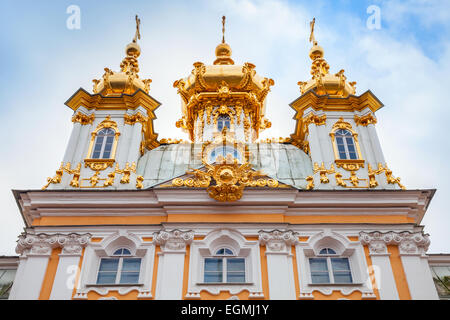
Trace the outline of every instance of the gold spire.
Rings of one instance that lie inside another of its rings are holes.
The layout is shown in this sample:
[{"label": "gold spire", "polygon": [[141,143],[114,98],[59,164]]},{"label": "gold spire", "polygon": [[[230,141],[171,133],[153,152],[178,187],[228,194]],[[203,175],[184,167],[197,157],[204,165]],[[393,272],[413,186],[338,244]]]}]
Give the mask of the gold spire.
[{"label": "gold spire", "polygon": [[232,51],[230,46],[226,43],[225,42],[225,22],[226,18],[224,15],[222,18],[222,42],[215,48],[216,59],[213,64],[216,65],[234,65],[234,61],[231,58]]},{"label": "gold spire", "polygon": [[132,94],[139,89],[141,89],[147,93],[149,92],[149,87],[152,80],[150,79],[141,80],[138,75],[139,67],[137,58],[140,56],[141,50],[136,40],[141,39],[140,28],[141,21],[136,14],[135,18],[136,24],[136,31],[131,43],[127,45],[125,50],[126,56],[122,61],[120,65],[121,72],[115,72],[105,67],[105,72],[101,80],[94,79],[94,93],[100,93],[105,96],[109,95]]},{"label": "gold spire", "polygon": [[223,35],[222,39],[222,43],[225,43],[225,22],[226,18],[224,15],[222,18],[222,31]]},{"label": "gold spire", "polygon": [[349,95],[355,95],[355,86],[356,82],[346,82],[347,79],[344,74],[344,70],[340,70],[336,75],[329,74],[329,65],[324,58],[324,51],[322,47],[318,45],[318,43],[315,38],[314,32],[315,24],[315,19],[314,17],[310,24],[310,35],[309,40],[313,45],[309,52],[309,55],[312,61],[311,71],[312,79],[306,82],[300,81],[298,83],[302,94],[310,90],[314,90],[319,95],[323,95],[327,94],[331,96],[347,97]]}]

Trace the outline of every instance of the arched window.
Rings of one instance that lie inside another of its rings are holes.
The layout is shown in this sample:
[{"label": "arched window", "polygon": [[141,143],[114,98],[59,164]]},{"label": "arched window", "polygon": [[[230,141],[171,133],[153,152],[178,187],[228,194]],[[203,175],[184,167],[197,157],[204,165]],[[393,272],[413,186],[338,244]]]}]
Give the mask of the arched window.
[{"label": "arched window", "polygon": [[141,258],[132,257],[130,250],[126,248],[120,248],[115,250],[112,256],[107,258],[101,258],[97,276],[97,284],[135,284],[139,283],[139,279],[141,263]]},{"label": "arched window", "polygon": [[350,160],[358,159],[357,153],[352,133],[349,131],[344,129],[340,129],[335,132],[335,135],[336,143],[339,155],[339,158],[344,160],[347,159],[352,159]]},{"label": "arched window", "polygon": [[311,280],[313,284],[326,284],[330,283],[337,284],[348,284],[353,282],[352,275],[350,267],[349,259],[346,257],[339,257],[334,249],[328,248],[322,248],[319,252],[318,257],[313,258],[309,258],[310,269],[311,275]]},{"label": "arched window", "polygon": [[113,129],[109,128],[101,129],[97,134],[91,158],[94,159],[109,159],[111,156],[112,149],[116,133]]},{"label": "arched window", "polygon": [[217,128],[220,133],[224,127],[227,127],[228,131],[231,127],[230,120],[230,117],[227,115],[220,115],[217,120]]},{"label": "arched window", "polygon": [[204,283],[245,283],[246,279],[245,274],[246,267],[245,266],[245,258],[240,258],[235,256],[234,252],[228,248],[221,248],[216,251],[214,257],[204,258]]}]

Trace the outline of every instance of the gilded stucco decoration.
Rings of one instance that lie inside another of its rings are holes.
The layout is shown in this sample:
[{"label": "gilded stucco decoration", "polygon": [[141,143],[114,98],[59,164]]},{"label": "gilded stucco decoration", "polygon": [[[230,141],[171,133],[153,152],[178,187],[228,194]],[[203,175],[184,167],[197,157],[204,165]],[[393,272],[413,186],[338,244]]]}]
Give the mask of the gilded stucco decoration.
[{"label": "gilded stucco decoration", "polygon": [[72,118],[72,122],[76,122],[82,124],[80,125],[85,125],[92,124],[95,119],[95,114],[93,113],[89,115],[85,115],[85,114],[81,112],[77,112]]},{"label": "gilded stucco decoration", "polygon": [[275,83],[272,79],[260,77],[254,70],[255,65],[247,62],[240,66],[235,64],[231,57],[231,49],[229,45],[223,42],[216,47],[216,59],[212,65],[206,65],[201,62],[195,62],[191,74],[186,78],[175,81],[173,85],[182,99],[182,117],[176,122],[176,126],[189,133],[189,137],[193,142],[199,135],[194,132],[196,128],[195,124],[197,120],[201,118],[201,131],[205,125],[204,116],[205,114],[208,126],[212,121],[216,122],[219,115],[228,114],[232,122],[241,123],[241,115],[244,114],[244,124],[246,137],[255,141],[261,131],[270,127],[271,123],[265,116],[265,101],[270,88]]},{"label": "gilded stucco decoration", "polygon": [[[204,169],[195,169],[185,173],[194,176],[187,178],[176,178],[172,180],[172,186],[179,187],[185,187],[206,188],[210,197],[221,202],[232,202],[241,199],[245,187],[266,187],[275,188],[279,186],[278,180],[266,178],[264,172],[252,170],[249,160],[250,156],[247,147],[242,143],[236,141],[228,136],[225,126],[220,136],[217,136],[215,142],[207,142],[203,143],[201,156]],[[221,154],[211,160],[210,156],[211,152],[218,148],[225,148],[229,147],[240,155],[238,160],[232,153],[225,154]]]},{"label": "gilded stucco decoration", "polygon": [[371,124],[375,125],[377,122],[376,118],[375,117],[372,113],[369,113],[369,114],[362,116],[361,117],[357,115],[354,116],[354,120],[357,126],[367,126]]}]

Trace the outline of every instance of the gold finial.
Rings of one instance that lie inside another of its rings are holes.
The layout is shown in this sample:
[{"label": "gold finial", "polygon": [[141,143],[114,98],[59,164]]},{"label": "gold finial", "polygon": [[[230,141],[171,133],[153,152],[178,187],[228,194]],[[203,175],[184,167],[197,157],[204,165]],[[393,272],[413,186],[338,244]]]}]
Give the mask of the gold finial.
[{"label": "gold finial", "polygon": [[138,19],[138,15],[135,16],[136,24],[136,32],[132,42],[134,43],[138,42],[137,41],[138,38],[140,41],[141,36],[140,35],[140,24],[141,22],[139,18]]},{"label": "gold finial", "polygon": [[222,43],[225,43],[225,22],[226,18],[224,15],[222,18],[222,31],[223,35],[222,39]]},{"label": "gold finial", "polygon": [[310,23],[310,35],[309,42],[313,42],[313,45],[317,45],[317,41],[315,40],[314,33],[315,22],[315,18],[313,18],[313,19]]}]

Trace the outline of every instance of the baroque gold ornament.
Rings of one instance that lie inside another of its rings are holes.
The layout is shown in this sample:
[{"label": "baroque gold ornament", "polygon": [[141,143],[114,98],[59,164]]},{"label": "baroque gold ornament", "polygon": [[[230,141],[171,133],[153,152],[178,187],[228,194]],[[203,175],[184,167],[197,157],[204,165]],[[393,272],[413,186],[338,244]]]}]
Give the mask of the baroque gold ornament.
[{"label": "baroque gold ornament", "polygon": [[247,162],[240,164],[237,159],[230,160],[222,157],[217,159],[217,163],[211,164],[203,161],[206,170],[195,169],[187,172],[195,177],[183,179],[179,178],[172,179],[172,185],[176,187],[187,186],[185,187],[206,188],[210,197],[218,201],[225,202],[231,202],[236,201],[242,198],[244,187],[266,187],[275,188],[279,186],[278,181],[274,179],[262,178],[255,179],[265,175],[260,171],[252,171],[251,164]]}]

